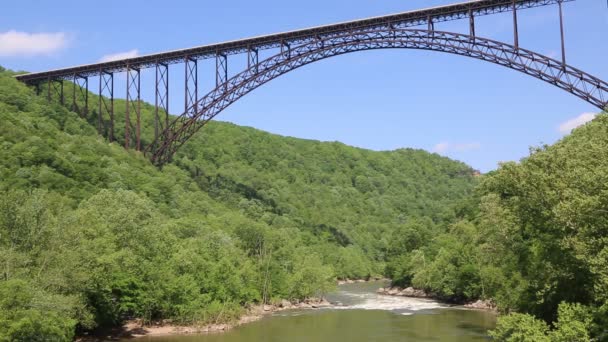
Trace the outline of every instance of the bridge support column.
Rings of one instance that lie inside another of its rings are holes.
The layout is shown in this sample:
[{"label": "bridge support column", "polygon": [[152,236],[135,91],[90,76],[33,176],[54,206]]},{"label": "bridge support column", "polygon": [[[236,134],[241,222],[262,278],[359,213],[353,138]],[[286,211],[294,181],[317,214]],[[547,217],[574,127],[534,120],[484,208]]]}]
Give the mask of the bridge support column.
[{"label": "bridge support column", "polygon": [[216,87],[219,87],[219,85],[224,84],[224,88],[227,89],[228,83],[227,85],[228,77],[228,64],[227,55],[218,53],[217,55],[216,53]]},{"label": "bridge support column", "polygon": [[59,84],[60,91],[59,89],[60,97],[60,103],[61,105],[65,105],[64,90],[64,79],[57,81]]},{"label": "bridge support column", "polygon": [[[168,127],[169,115],[169,68],[167,64],[157,62],[156,66],[155,109],[155,141],[158,141],[160,132],[164,131]],[[165,117],[161,121],[161,114]],[[159,113],[161,109],[165,114]]]},{"label": "bridge support column", "polygon": [[59,95],[59,101],[63,106],[64,102],[64,93],[63,80],[56,80],[49,78],[47,80],[47,100],[49,103],[52,101],[53,93]]},{"label": "bridge support column", "polygon": [[140,119],[141,121],[140,112],[141,99],[140,86],[140,70],[129,66],[127,66],[127,88],[125,122],[125,148],[129,150],[130,144],[130,137],[131,129],[130,112],[132,109],[136,115],[135,140],[135,148],[137,151],[141,151],[140,130]]},{"label": "bridge support column", "polygon": [[114,84],[113,73],[111,73],[100,70],[99,73],[99,100],[98,123],[98,130],[99,134],[103,135],[103,116],[104,110],[108,113],[109,121],[109,127],[107,131],[107,137],[111,143],[115,140],[114,133]]},{"label": "bridge support column", "polygon": [[470,33],[469,35],[474,39],[476,35],[475,30],[475,19],[472,10],[469,10],[469,25]]},{"label": "bridge support column", "polygon": [[[88,114],[88,77],[84,77],[73,74],[73,81],[74,85],[72,95],[72,111],[77,112],[79,116],[85,118]],[[82,100],[83,104],[83,108],[79,108],[78,104],[78,100]]]},{"label": "bridge support column", "polygon": [[324,48],[325,44],[324,45],[324,40],[318,35],[315,36],[315,40],[318,44],[318,47],[322,49]]},{"label": "bridge support column", "polygon": [[186,57],[185,60],[185,108],[184,112],[189,114],[191,116],[195,115],[197,109],[193,107],[198,101],[198,63],[196,59]]},{"label": "bridge support column", "polygon": [[434,24],[433,20],[431,16],[429,16],[427,17],[428,31],[434,31]]},{"label": "bridge support column", "polygon": [[520,49],[519,48],[519,43],[518,26],[517,11],[516,4],[516,0],[513,0],[512,5],[513,18],[514,32],[514,44],[513,44],[516,50]]},{"label": "bridge support column", "polygon": [[284,53],[284,51],[287,51],[287,57],[288,59],[291,58],[291,46],[287,43],[283,41],[281,41],[281,53]]},{"label": "bridge support column", "polygon": [[258,50],[256,49],[249,48],[247,53],[248,57],[248,62],[247,67],[249,70],[252,66],[255,67],[255,71],[257,74],[258,70],[258,65],[259,57]]},{"label": "bridge support column", "polygon": [[561,41],[561,45],[562,63],[565,68],[566,62],[565,39],[564,30],[563,13],[562,4],[562,0],[558,1],[559,13],[560,25]]}]

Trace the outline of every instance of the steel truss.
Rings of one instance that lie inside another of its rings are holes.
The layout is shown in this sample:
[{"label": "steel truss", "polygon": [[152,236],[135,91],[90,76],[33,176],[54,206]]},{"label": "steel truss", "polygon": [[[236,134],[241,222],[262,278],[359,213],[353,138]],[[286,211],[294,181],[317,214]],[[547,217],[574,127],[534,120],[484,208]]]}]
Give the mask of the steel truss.
[{"label": "steel truss", "polygon": [[141,118],[140,114],[141,98],[141,93],[140,70],[133,68],[127,68],[127,74],[126,72],[127,80],[126,105],[125,120],[125,148],[130,149],[130,144],[132,125],[130,117],[131,111],[135,112],[136,116],[135,137],[135,148],[137,151],[141,150],[141,142],[140,138],[141,132]]},{"label": "steel truss", "polygon": [[345,32],[341,35],[328,38],[320,38],[289,49],[283,49],[277,54],[252,66],[221,84],[203,97],[196,104],[196,114],[192,116],[185,113],[175,119],[152,146],[159,146],[153,150],[148,150],[154,163],[160,165],[169,161],[176,150],[188,140],[191,136],[228,106],[258,87],[288,72],[316,61],[335,56],[358,51],[393,48],[432,50],[466,56],[490,62],[516,70],[554,85],[602,109],[608,106],[608,83],[580,70],[538,53],[493,40],[456,33],[422,30],[402,29],[388,25],[382,28]]},{"label": "steel truss", "polygon": [[[169,67],[167,64],[159,63],[156,65],[155,84],[155,123],[154,127],[155,133],[155,141],[157,141],[160,133],[168,127],[169,119]],[[188,107],[186,105],[186,113]]]},{"label": "steel truss", "polygon": [[190,58],[186,58],[185,61],[185,108],[184,112],[189,113],[193,116],[195,114],[193,111],[195,102],[198,102],[198,60]]},{"label": "steel truss", "polygon": [[143,69],[155,67],[159,61],[166,64],[174,64],[183,63],[186,58],[199,59],[209,59],[216,58],[218,54],[227,56],[237,54],[246,53],[252,49],[259,50],[300,46],[321,39],[338,38],[346,32],[379,29],[391,24],[396,30],[425,25],[432,31],[436,23],[455,20],[468,19],[472,15],[476,17],[543,6],[551,5],[574,0],[476,0],[389,15],[363,19],[256,37],[196,47],[192,48],[159,53],[122,60],[92,64],[75,67],[16,76],[21,81],[32,84],[45,81],[49,78],[56,79],[62,78],[69,79],[74,73],[84,76],[96,76],[100,69],[110,72],[124,72],[129,68]]},{"label": "steel truss", "polygon": [[257,66],[259,62],[259,53],[257,49],[249,48],[248,47],[247,56],[248,56],[247,61],[248,61],[247,66],[248,69],[252,67],[254,67],[257,73]]},{"label": "steel truss", "polygon": [[[88,77],[82,77],[75,74],[73,77],[73,82],[74,84],[72,94],[72,104],[71,109],[82,117],[86,117],[88,114]],[[82,104],[82,108],[78,106],[80,101]]]},{"label": "steel truss", "polygon": [[104,127],[104,112],[107,113],[109,120],[109,126],[106,130],[105,134],[111,142],[115,141],[114,132],[114,80],[113,73],[109,73],[101,70],[99,72],[99,100],[98,123],[98,127],[99,133],[103,135]]},{"label": "steel truss", "polygon": [[62,79],[48,79],[47,82],[47,101],[50,102],[52,101],[54,95],[58,96],[59,103],[63,105],[65,101],[64,92],[64,83]]},{"label": "steel truss", "polygon": [[218,87],[223,84],[227,86],[228,76],[228,60],[227,55],[218,53],[216,56],[216,87]]}]

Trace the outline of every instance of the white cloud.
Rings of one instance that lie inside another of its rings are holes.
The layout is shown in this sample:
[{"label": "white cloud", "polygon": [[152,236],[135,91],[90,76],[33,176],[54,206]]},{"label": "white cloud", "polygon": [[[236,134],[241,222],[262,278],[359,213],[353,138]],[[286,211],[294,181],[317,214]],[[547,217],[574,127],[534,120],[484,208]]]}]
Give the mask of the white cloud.
[{"label": "white cloud", "polygon": [[546,56],[550,58],[555,59],[558,57],[558,52],[555,50],[551,50],[546,53]]},{"label": "white cloud", "polygon": [[125,59],[137,57],[139,56],[139,53],[137,49],[134,49],[129,51],[112,54],[105,55],[100,58],[99,62],[106,62]]},{"label": "white cloud", "polygon": [[66,47],[68,44],[68,39],[66,34],[62,32],[52,33],[34,33],[20,32],[13,30],[4,33],[0,32],[0,57],[24,56],[47,55]]},{"label": "white cloud", "polygon": [[432,151],[436,153],[459,152],[464,152],[474,150],[481,148],[481,143],[454,143],[442,142],[435,145]]},{"label": "white cloud", "polygon": [[558,128],[559,132],[563,134],[567,134],[571,132],[573,129],[586,123],[592,120],[593,120],[596,115],[597,114],[591,113],[583,113],[577,117],[564,122],[560,124]]},{"label": "white cloud", "polygon": [[442,153],[448,150],[449,148],[449,143],[443,142],[441,143],[436,144],[434,148],[433,147],[433,152]]}]

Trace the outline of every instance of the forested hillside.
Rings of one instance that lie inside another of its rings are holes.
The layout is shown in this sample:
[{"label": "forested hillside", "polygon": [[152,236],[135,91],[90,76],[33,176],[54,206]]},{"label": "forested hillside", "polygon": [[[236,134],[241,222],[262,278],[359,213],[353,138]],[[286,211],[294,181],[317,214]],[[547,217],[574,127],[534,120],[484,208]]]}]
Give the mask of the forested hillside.
[{"label": "forested hillside", "polygon": [[357,278],[383,273],[385,255],[394,231],[414,218],[424,217],[439,224],[451,221],[461,206],[461,201],[472,193],[474,179],[473,170],[463,164],[420,150],[405,149],[388,152],[377,152],[349,147],[339,143],[327,143],[275,136],[254,129],[216,122],[207,126],[178,153],[174,163],[181,168],[187,170],[200,187],[211,196],[240,209],[251,218],[271,224],[275,220],[286,222],[340,246],[326,245],[322,254],[326,262],[334,266],[339,277]]},{"label": "forested hillside", "polygon": [[603,114],[554,145],[534,148],[529,156],[519,163],[511,162],[504,164],[497,170],[483,177],[477,190],[478,204],[474,204],[466,215],[452,223],[444,233],[436,235],[429,224],[412,223],[409,228],[395,235],[389,255],[388,274],[399,284],[421,288],[445,298],[471,300],[479,298],[491,299],[503,313],[518,312],[500,319],[493,336],[500,341],[573,341],[608,340],[608,115]]},{"label": "forested hillside", "polygon": [[[233,321],[251,304],[276,302],[282,299],[299,300],[328,292],[339,278],[391,277],[396,285],[413,286],[446,300],[461,302],[482,299],[495,303],[503,315],[491,335],[498,341],[608,341],[608,114],[601,115],[552,146],[532,148],[529,158],[501,165],[498,170],[477,178],[469,166],[434,154],[412,149],[378,152],[343,145],[283,137],[227,123],[211,122],[181,149],[171,163],[158,170],[142,154],[122,148],[124,101],[115,101],[118,142],[110,143],[95,130],[97,96],[90,94],[89,118],[82,119],[57,103],[49,104],[0,68],[0,341],[30,341],[42,336],[52,340],[68,340],[85,331],[121,324],[124,320],[137,317],[149,321],[168,318],[179,324]],[[153,106],[142,103],[143,141],[151,142]]]},{"label": "forested hillside", "polygon": [[[340,278],[382,275],[394,249],[394,238],[416,223],[429,225],[435,233],[443,233],[450,222],[470,214],[471,191],[477,181],[470,167],[427,152],[408,149],[386,152],[374,152],[334,143],[325,143],[282,137],[217,121],[208,125],[178,153],[173,163],[158,170],[140,153],[124,150],[119,142],[109,143],[94,129],[96,97],[91,93],[88,121],[55,102],[51,104],[12,78],[10,72],[0,70],[0,340],[33,340],[37,335],[56,340],[70,340],[74,334],[99,327],[117,325],[127,318],[138,317],[148,321],[168,317],[181,324],[229,321],[238,316],[245,305],[288,299],[300,299],[325,293]],[[153,106],[142,104],[143,140],[150,142]],[[116,100],[117,138],[122,136],[124,102]]]}]

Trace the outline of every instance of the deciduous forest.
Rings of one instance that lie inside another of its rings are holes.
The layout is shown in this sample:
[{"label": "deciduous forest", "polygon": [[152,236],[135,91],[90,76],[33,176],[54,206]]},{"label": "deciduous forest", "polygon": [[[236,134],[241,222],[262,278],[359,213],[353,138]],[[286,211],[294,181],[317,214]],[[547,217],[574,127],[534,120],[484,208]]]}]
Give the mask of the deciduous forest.
[{"label": "deciduous forest", "polygon": [[[333,142],[322,142],[284,137],[224,122],[210,122],[178,152],[171,163],[157,169],[142,153],[122,148],[125,101],[115,100],[117,142],[110,142],[96,132],[97,96],[90,93],[88,117],[83,118],[55,101],[51,103],[11,77],[15,73],[0,68],[0,341],[70,340],[88,331],[117,325],[136,317],[148,322],[166,318],[181,324],[234,321],[249,305],[322,296],[333,288],[337,280],[388,276],[397,285],[418,287],[452,303],[481,299],[493,300],[502,316],[491,334],[498,341],[584,341],[608,339],[608,115],[603,114],[553,145],[531,148],[530,155],[519,162],[505,163],[489,174],[479,175],[466,164],[420,150],[371,151]],[[153,138],[153,106],[142,103],[143,140],[148,144]]]}]

